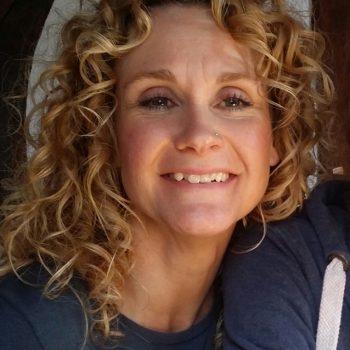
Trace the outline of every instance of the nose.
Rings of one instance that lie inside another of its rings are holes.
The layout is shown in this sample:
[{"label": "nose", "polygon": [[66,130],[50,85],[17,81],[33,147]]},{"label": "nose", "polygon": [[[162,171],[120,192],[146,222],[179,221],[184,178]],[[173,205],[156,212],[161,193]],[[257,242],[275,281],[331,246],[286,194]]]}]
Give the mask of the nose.
[{"label": "nose", "polygon": [[175,140],[175,147],[181,151],[191,151],[202,155],[219,148],[222,147],[224,141],[223,137],[220,133],[218,124],[216,121],[216,117],[211,115],[210,111],[203,108],[191,108],[185,115],[179,132]]}]

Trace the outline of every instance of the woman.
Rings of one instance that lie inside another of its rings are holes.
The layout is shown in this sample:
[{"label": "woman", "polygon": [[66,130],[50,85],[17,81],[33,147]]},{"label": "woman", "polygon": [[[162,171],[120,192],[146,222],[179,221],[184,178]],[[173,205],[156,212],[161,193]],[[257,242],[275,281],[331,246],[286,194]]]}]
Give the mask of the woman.
[{"label": "woman", "polygon": [[4,203],[1,233],[4,255],[0,271],[4,278],[0,287],[0,348],[95,349],[107,345],[122,349],[209,349],[220,346],[220,292],[216,282],[222,259],[237,222],[251,220],[264,221],[286,218],[301,202],[307,189],[306,176],[313,172],[314,166],[310,151],[320,137],[319,131],[328,117],[332,88],[328,77],[319,64],[323,41],[314,33],[305,29],[284,12],[281,1],[265,4],[253,1],[100,1],[94,14],[79,15],[67,23],[62,34],[63,50],[56,63],[41,77],[40,83],[48,97],[33,113],[41,112],[41,132],[33,143],[35,150],[17,187]]}]

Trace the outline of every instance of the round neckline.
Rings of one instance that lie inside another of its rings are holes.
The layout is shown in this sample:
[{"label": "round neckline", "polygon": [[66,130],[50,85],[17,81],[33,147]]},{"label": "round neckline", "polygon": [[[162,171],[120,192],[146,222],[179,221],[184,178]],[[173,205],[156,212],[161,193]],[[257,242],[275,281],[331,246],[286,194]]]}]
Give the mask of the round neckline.
[{"label": "round neckline", "polygon": [[187,329],[177,332],[162,332],[150,329],[140,325],[130,319],[124,315],[120,314],[117,319],[116,324],[117,328],[122,332],[127,332],[127,333],[136,337],[149,344],[160,345],[170,345],[187,342],[192,339],[197,337],[204,332],[211,326],[215,323],[218,315],[218,310],[215,308],[209,312],[207,316],[206,316],[201,320]]}]

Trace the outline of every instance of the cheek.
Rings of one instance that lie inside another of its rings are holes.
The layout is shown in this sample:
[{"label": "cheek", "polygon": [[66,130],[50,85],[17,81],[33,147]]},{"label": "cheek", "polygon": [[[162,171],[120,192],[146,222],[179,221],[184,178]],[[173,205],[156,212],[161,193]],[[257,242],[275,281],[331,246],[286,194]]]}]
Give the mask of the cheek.
[{"label": "cheek", "polygon": [[138,122],[136,123],[125,123],[121,125],[118,131],[118,144],[119,148],[121,172],[124,186],[126,185],[126,182],[131,182],[135,176],[142,178],[154,170],[156,160],[159,155],[159,150],[164,142],[164,133],[155,125],[150,125],[150,123],[144,123]]},{"label": "cheek", "polygon": [[119,139],[119,143],[120,165],[122,174],[128,176],[139,171],[139,168],[142,167],[142,161],[144,157],[144,152],[147,152],[148,137],[138,129],[135,128],[126,133],[123,133]]},{"label": "cheek", "polygon": [[272,148],[272,132],[270,126],[268,122],[255,122],[247,123],[238,130],[237,127],[236,139],[238,143],[241,150],[245,153],[248,158],[254,158],[262,160],[269,159],[270,157],[270,152]]},{"label": "cheek", "polygon": [[120,158],[119,163],[120,168],[121,180],[123,187],[128,199],[130,199],[133,203],[135,200],[135,193],[139,192],[139,180],[142,176],[144,166],[143,165],[143,141],[141,135],[136,132],[132,132],[123,135],[123,137],[119,138],[119,154]]}]

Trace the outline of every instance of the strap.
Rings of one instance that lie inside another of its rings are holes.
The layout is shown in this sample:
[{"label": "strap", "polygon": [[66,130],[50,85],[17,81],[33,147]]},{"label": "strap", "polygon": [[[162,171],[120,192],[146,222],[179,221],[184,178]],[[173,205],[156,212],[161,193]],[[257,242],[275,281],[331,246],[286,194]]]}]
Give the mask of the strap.
[{"label": "strap", "polygon": [[326,269],[324,277],[319,315],[319,319],[316,340],[316,350],[336,350],[337,347],[341,322],[342,310],[346,280],[346,276],[347,262],[342,254],[333,254],[330,258],[332,259]]}]

